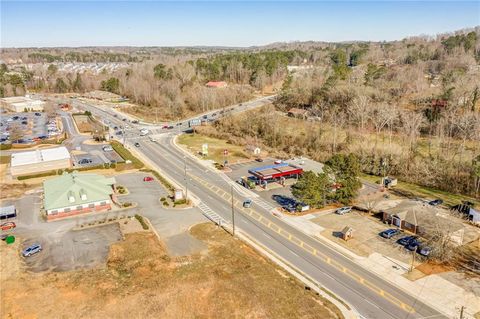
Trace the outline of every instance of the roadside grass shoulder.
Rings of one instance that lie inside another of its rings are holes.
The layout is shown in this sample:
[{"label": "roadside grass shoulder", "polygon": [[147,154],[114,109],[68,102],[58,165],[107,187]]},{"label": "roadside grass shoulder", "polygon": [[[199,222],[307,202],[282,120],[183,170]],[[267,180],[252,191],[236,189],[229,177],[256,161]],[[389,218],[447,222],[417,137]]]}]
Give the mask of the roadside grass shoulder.
[{"label": "roadside grass shoulder", "polygon": [[[197,133],[195,134],[183,134],[179,136],[178,143],[187,147],[189,151],[193,152],[196,156],[200,156],[203,144],[208,144],[208,155],[202,158],[212,160],[221,164],[226,160],[232,163],[250,158],[250,155],[246,153],[242,146],[232,144],[225,140],[214,138]],[[224,152],[226,149],[228,153],[225,157]]]},{"label": "roadside grass shoulder", "polygon": [[115,152],[117,152],[125,161],[130,160],[136,169],[140,169],[144,167],[144,164],[120,143],[120,142],[113,140],[112,142],[111,140],[111,145]]}]

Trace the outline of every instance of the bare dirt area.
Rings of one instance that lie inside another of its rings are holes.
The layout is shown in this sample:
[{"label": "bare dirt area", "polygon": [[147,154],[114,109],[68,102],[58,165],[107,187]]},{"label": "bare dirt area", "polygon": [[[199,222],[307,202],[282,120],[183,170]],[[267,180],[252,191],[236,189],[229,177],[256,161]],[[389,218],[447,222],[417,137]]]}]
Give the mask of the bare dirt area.
[{"label": "bare dirt area", "polygon": [[6,184],[2,183],[1,185],[0,183],[0,200],[6,199],[9,198],[16,198],[20,197],[26,193],[28,191],[40,187],[40,184],[15,183],[10,183]]},{"label": "bare dirt area", "polygon": [[[57,273],[30,274],[19,267],[1,279],[1,318],[65,318],[69,317],[84,318],[342,318],[338,309],[327,301],[306,290],[296,281],[251,248],[210,224],[201,224],[191,228],[191,235],[208,245],[208,253],[172,259],[167,253],[166,247],[150,232],[140,232],[125,235],[125,240],[111,245],[106,266],[91,269]],[[17,247],[4,245],[3,241],[0,246],[3,259],[11,259],[14,264],[22,264]]]}]

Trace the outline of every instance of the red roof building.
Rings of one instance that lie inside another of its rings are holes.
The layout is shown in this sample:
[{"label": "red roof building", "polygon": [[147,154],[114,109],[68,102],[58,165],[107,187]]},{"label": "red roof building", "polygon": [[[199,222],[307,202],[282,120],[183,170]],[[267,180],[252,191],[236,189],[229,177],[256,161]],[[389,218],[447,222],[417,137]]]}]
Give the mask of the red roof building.
[{"label": "red roof building", "polygon": [[206,85],[207,87],[218,88],[223,88],[227,87],[227,83],[223,81],[209,81]]}]

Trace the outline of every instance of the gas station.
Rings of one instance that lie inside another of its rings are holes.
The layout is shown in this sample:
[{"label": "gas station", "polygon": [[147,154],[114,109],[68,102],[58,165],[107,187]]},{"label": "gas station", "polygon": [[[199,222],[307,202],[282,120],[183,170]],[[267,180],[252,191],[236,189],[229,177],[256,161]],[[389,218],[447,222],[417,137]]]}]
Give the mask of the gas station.
[{"label": "gas station", "polygon": [[255,168],[248,170],[248,172],[258,180],[260,185],[265,188],[269,183],[274,182],[278,182],[279,184],[284,185],[287,178],[293,178],[297,179],[303,172],[303,168],[287,163],[282,163]]}]

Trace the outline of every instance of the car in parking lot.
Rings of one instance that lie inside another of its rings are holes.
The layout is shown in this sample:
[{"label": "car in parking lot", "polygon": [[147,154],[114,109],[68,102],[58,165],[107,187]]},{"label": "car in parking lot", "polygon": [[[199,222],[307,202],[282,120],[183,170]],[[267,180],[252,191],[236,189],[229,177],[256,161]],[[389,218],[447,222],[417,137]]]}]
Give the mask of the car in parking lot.
[{"label": "car in parking lot", "polygon": [[213,117],[217,116],[217,113],[213,113],[212,116]]},{"label": "car in parking lot", "polygon": [[384,238],[390,239],[391,238],[400,233],[400,230],[398,229],[388,229],[383,231],[379,234],[379,235]]},{"label": "car in parking lot", "polygon": [[168,126],[168,129],[173,129],[174,127],[175,126],[172,125]]},{"label": "car in parking lot", "polygon": [[421,245],[419,245],[417,249],[417,252],[421,255],[427,257],[429,256],[431,252],[431,248],[427,246]]},{"label": "car in parking lot", "polygon": [[102,150],[103,148],[103,151],[107,152],[112,151],[113,151],[113,150],[112,146],[108,145],[104,145],[106,146],[103,146]]},{"label": "car in parking lot", "polygon": [[202,117],[203,119],[207,119],[208,117],[208,115],[203,115]]},{"label": "car in parking lot", "polygon": [[37,116],[41,116],[41,113],[37,112],[35,112],[34,115]]},{"label": "car in parking lot", "polygon": [[339,208],[335,212],[336,214],[343,215],[347,213],[351,212],[352,208],[353,207],[347,206]]},{"label": "car in parking lot", "polygon": [[398,243],[399,244],[405,246],[409,244],[412,240],[416,240],[418,238],[415,236],[406,236],[401,238],[397,241]]},{"label": "car in parking lot", "polygon": [[7,222],[0,224],[0,229],[3,231],[14,229],[16,226],[17,225],[13,222]]},{"label": "car in parking lot", "polygon": [[421,243],[421,241],[419,241],[419,240],[415,238],[416,239],[412,239],[405,247],[407,249],[411,251],[413,251],[417,250],[417,249]]},{"label": "car in parking lot", "polygon": [[246,208],[250,208],[252,204],[252,200],[250,199],[246,199],[243,203],[243,207]]},{"label": "car in parking lot", "polygon": [[162,129],[168,129],[169,127],[169,125],[164,125],[163,124]]},{"label": "car in parking lot", "polygon": [[143,181],[146,182],[154,181],[154,178],[150,176],[147,176],[143,178]]},{"label": "car in parking lot", "polygon": [[443,202],[443,200],[441,199],[436,199],[431,201],[428,203],[432,206],[437,206],[442,204]]},{"label": "car in parking lot", "polygon": [[274,164],[281,164],[283,161],[279,159],[278,159],[274,161]]},{"label": "car in parking lot", "polygon": [[263,162],[263,159],[261,158],[256,158],[255,161],[259,162]]},{"label": "car in parking lot", "polygon": [[136,147],[140,147],[140,143],[137,142],[133,145]]},{"label": "car in parking lot", "polygon": [[93,163],[92,162],[92,160],[88,158],[85,158],[80,160],[79,159],[78,164],[82,165],[87,164]]},{"label": "car in parking lot", "polygon": [[42,251],[42,246],[39,244],[33,244],[22,251],[22,255],[25,257],[28,257],[41,251]]}]

